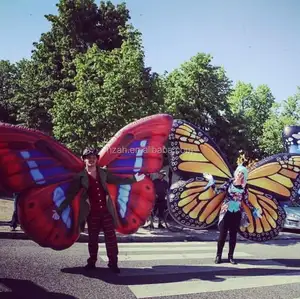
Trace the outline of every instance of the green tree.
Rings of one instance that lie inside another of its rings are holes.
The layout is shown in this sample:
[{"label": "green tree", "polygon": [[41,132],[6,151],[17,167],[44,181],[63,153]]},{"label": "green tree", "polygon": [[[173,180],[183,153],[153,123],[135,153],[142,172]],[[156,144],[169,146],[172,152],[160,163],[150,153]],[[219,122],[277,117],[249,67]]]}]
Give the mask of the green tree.
[{"label": "green tree", "polygon": [[249,108],[251,109],[251,104],[253,101],[252,97],[254,92],[254,89],[252,85],[244,83],[245,82],[238,81],[234,89],[228,98],[228,101],[230,105],[232,112],[237,115],[245,115]]},{"label": "green tree", "polygon": [[180,67],[169,74],[166,79],[166,94],[165,103],[167,111],[178,117],[182,117],[208,130],[215,126],[217,118],[225,119],[225,115],[229,110],[226,98],[230,90],[230,82],[222,68],[211,65],[212,56],[203,53],[199,53],[188,61],[183,63]]},{"label": "green tree", "polygon": [[[30,73],[23,75],[27,78],[23,82],[23,86],[16,98],[17,105],[23,110],[18,117],[20,121],[30,127],[35,127],[36,123],[35,118],[40,118],[39,129],[50,134],[52,133],[52,120],[49,110],[53,107],[53,103],[55,95],[60,89],[64,89],[67,93],[75,91],[76,87],[74,81],[76,74],[76,68],[74,61],[77,55],[85,52],[95,44],[101,49],[110,50],[121,47],[122,39],[119,29],[125,27],[129,17],[129,13],[124,3],[116,6],[109,2],[101,2],[99,7],[95,4],[93,0],[60,0],[57,5],[58,9],[58,15],[45,15],[46,19],[51,23],[51,27],[50,31],[42,34],[39,42],[34,44],[35,48],[32,55],[32,62],[30,66]],[[31,85],[30,81],[39,81]],[[29,84],[25,87],[24,85],[26,80]],[[38,84],[40,88],[36,88]],[[27,93],[23,93],[25,89]],[[35,115],[34,119],[31,115]],[[35,96],[31,97],[33,93]]]},{"label": "green tree", "polygon": [[290,117],[297,121],[300,121],[300,87],[298,87],[297,90],[296,94],[294,96],[288,97],[288,99],[287,100],[283,102],[283,108],[282,115]]},{"label": "green tree", "polygon": [[267,155],[271,155],[279,153],[285,151],[283,142],[282,137],[283,130],[285,126],[290,125],[300,125],[300,89],[298,86],[298,90],[295,95],[290,97],[280,105],[281,104],[275,104],[269,117],[265,123],[263,127],[263,134],[260,143],[261,147]]},{"label": "green tree", "polygon": [[47,83],[45,74],[36,72],[40,68],[34,60],[26,60],[24,59],[17,63],[19,74],[17,81],[18,89],[14,97],[14,101],[17,106],[17,119],[19,123],[25,126],[43,131],[48,134],[51,134],[52,130],[52,124],[51,115],[48,113],[51,106],[49,103],[49,90],[51,86],[50,82]]},{"label": "green tree", "polygon": [[58,93],[52,111],[54,123],[54,135],[78,153],[86,145],[100,146],[109,140],[117,131],[130,122],[148,115],[159,112],[162,102],[162,98],[159,89],[161,83],[158,75],[151,73],[149,69],[145,73],[144,54],[141,44],[141,37],[137,32],[129,31],[124,32],[125,38],[121,48],[110,51],[101,50],[96,44],[84,54],[78,56],[75,61],[76,71],[75,83],[76,91],[69,93],[63,90]]},{"label": "green tree", "polygon": [[241,120],[244,124],[243,128],[241,128],[244,134],[244,143],[242,144],[242,148],[251,159],[255,158],[262,157],[263,153],[259,147],[260,141],[263,131],[263,127],[270,114],[271,108],[275,101],[273,96],[269,87],[265,85],[261,85],[255,90],[251,84],[247,84],[242,82],[238,82],[235,87],[234,91],[230,95],[228,99],[231,109],[235,116]]},{"label": "green tree", "polygon": [[13,99],[17,89],[16,81],[18,76],[18,71],[17,67],[13,64],[6,60],[0,60],[0,121],[3,122],[15,124],[16,122],[16,118],[17,108],[13,101]]},{"label": "green tree", "polygon": [[230,107],[227,98],[231,91],[231,82],[227,77],[223,68],[212,65],[212,56],[203,53],[199,53],[184,63],[177,69],[166,75],[165,84],[165,111],[171,114],[176,118],[184,119],[196,125],[208,133],[217,143],[233,165],[238,153],[243,134],[239,132],[242,122],[230,112]]}]

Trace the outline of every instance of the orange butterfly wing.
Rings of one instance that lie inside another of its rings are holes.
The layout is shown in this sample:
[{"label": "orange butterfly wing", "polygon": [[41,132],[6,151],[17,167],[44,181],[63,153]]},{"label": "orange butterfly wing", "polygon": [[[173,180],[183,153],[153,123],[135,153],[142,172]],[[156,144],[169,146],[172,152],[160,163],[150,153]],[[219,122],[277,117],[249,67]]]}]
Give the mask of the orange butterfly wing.
[{"label": "orange butterfly wing", "polygon": [[201,176],[205,173],[209,173],[215,177],[225,181],[232,177],[232,172],[229,165],[221,151],[212,139],[204,132],[195,126],[185,121],[179,120],[174,120],[170,135],[169,136],[169,152],[168,150],[170,164],[172,171],[184,178],[188,178],[197,176]]},{"label": "orange butterfly wing", "polygon": [[216,178],[216,186],[219,187],[233,176],[228,163],[222,153],[212,139],[204,132],[190,123],[180,120],[174,120],[173,125],[169,139],[169,158],[171,167],[173,172],[182,177],[182,180],[172,185],[168,197],[168,205],[170,213],[175,220],[181,225],[195,229],[201,229],[206,228],[212,225],[218,220],[218,216],[221,208],[221,204],[225,196],[225,191],[217,195],[212,188],[206,188],[207,182],[203,177],[203,173],[209,173]]},{"label": "orange butterfly wing", "polygon": [[276,237],[282,229],[286,215],[283,208],[280,206],[279,202],[288,200],[295,201],[299,200],[300,178],[300,154],[279,154],[267,158],[261,161],[253,167],[249,174],[248,183],[248,195],[249,201],[253,206],[261,211],[262,218],[255,220],[248,207],[244,205],[244,208],[250,221],[250,225],[246,228],[240,228],[240,234],[244,237],[256,241],[265,241]]},{"label": "orange butterfly wing", "polygon": [[[200,178],[192,178],[187,181],[180,181],[172,185],[171,189],[168,196],[168,205],[170,213],[175,220],[180,224],[185,227],[196,229],[204,229],[215,224],[218,220],[218,216],[221,208],[221,204],[225,196],[225,192],[218,194],[215,193],[211,187],[207,189],[205,187],[208,182]],[[217,182],[217,187],[221,185],[220,182]]]}]

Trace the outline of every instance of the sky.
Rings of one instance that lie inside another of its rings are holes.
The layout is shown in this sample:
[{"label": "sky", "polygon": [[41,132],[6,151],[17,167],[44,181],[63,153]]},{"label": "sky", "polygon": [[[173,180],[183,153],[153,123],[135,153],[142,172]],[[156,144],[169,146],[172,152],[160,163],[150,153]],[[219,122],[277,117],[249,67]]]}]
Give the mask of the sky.
[{"label": "sky", "polygon": [[[130,23],[142,33],[146,66],[151,66],[154,71],[160,73],[166,71],[170,72],[199,52],[210,54],[214,57],[212,63],[225,68],[227,75],[234,83],[239,80],[252,84],[255,88],[261,84],[267,84],[278,102],[282,101],[295,94],[300,83],[300,1],[294,0],[185,0],[127,0],[126,3],[131,15]],[[0,0],[0,35],[1,39],[0,58],[15,62],[23,58],[29,58],[33,48],[32,43],[39,40],[40,35],[50,29],[50,23],[44,18],[44,14],[56,14],[57,10],[55,5],[58,0]],[[124,1],[111,0],[115,5]],[[100,0],[95,1],[98,5]]]}]

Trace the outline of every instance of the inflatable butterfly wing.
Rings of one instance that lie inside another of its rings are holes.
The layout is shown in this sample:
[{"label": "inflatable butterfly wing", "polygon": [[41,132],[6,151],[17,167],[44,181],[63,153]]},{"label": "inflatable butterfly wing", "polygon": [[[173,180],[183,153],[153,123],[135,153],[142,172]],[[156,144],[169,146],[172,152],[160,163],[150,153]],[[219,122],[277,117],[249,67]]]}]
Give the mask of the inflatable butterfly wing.
[{"label": "inflatable butterfly wing", "polygon": [[225,192],[216,194],[212,188],[206,188],[207,182],[203,177],[203,173],[209,173],[216,178],[216,186],[219,187],[226,182],[232,177],[232,172],[224,156],[212,139],[207,134],[188,122],[181,120],[174,120],[169,139],[169,152],[168,150],[170,164],[172,171],[178,174],[183,179],[172,185],[168,198],[169,211],[174,219],[183,226],[195,229],[201,229],[206,228],[216,223],[221,208],[221,204],[225,196]]},{"label": "inflatable butterfly wing", "polygon": [[[171,129],[173,120],[171,116],[164,114],[158,114],[141,119],[126,126],[117,133],[101,151],[98,164],[101,166],[106,166],[109,172],[120,177],[133,177],[133,175],[139,173],[148,174],[157,172],[161,169],[163,162],[163,153],[164,147]],[[146,220],[149,216],[153,207],[155,199],[155,191],[151,179],[146,176],[143,180],[129,184],[108,184],[108,190],[114,206],[117,223],[117,231],[124,234],[134,233]]]},{"label": "inflatable butterfly wing", "polygon": [[[38,131],[2,123],[0,125],[0,175],[2,188],[7,192],[12,193],[18,193],[18,215],[21,226],[30,238],[42,246],[60,250],[70,247],[76,240],[79,236],[79,224],[80,202],[83,191],[79,183],[80,173],[85,169],[82,161],[74,155],[66,148],[48,136]],[[58,209],[63,201],[69,196],[73,197],[69,204],[62,211],[58,212]]]},{"label": "inflatable butterfly wing", "polygon": [[[229,166],[221,152],[209,136],[194,126],[183,121],[175,121],[169,139],[171,168],[183,177],[187,177],[189,179],[180,181],[172,186],[168,199],[170,212],[174,219],[182,225],[196,229],[205,228],[217,222],[225,192],[216,193],[212,187],[207,188],[207,182],[203,177],[203,173],[211,173],[216,179],[216,186],[220,187],[233,176]],[[249,174],[248,183],[247,203],[242,203],[244,209],[251,224],[245,229],[240,227],[240,233],[243,237],[255,241],[264,241],[275,237],[282,228],[285,215],[283,210],[278,204],[277,200],[291,200],[296,193],[299,183],[297,163],[299,163],[297,156],[290,159],[288,164],[279,154],[276,158],[272,157],[259,163]],[[261,213],[262,219],[254,219],[253,212],[256,207]]]},{"label": "inflatable butterfly wing", "polygon": [[254,219],[253,215],[248,207],[244,203],[243,205],[246,213],[251,224],[245,228],[240,228],[240,234],[245,238],[260,242],[274,238],[278,235],[283,225],[285,218],[285,213],[279,204],[280,201],[298,201],[300,196],[300,154],[278,154],[267,158],[254,165],[249,174],[248,183],[248,199],[252,206],[261,211],[262,217]]}]

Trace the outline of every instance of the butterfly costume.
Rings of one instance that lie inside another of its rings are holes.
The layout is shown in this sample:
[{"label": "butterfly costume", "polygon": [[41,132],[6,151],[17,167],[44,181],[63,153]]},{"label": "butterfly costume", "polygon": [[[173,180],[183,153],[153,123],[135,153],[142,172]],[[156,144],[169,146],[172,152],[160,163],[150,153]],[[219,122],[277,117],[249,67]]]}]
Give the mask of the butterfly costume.
[{"label": "butterfly costume", "polygon": [[[83,161],[64,146],[50,137],[38,131],[18,126],[0,123],[0,189],[12,193],[18,193],[18,214],[21,227],[33,241],[44,247],[49,247],[56,250],[62,250],[72,246],[79,236],[82,226],[89,212],[89,205],[86,200],[89,182]],[[146,174],[159,171],[163,162],[163,148],[172,126],[172,117],[166,114],[158,114],[141,119],[126,126],[117,133],[99,153],[98,166],[106,169],[101,176],[111,175],[121,178],[131,178],[138,173]],[[109,195],[108,201],[117,231],[124,234],[130,234],[136,231],[147,219],[153,207],[155,200],[155,193],[152,181],[147,177],[140,181],[136,181],[131,184],[117,183],[107,179],[106,187]]]},{"label": "butterfly costume", "polygon": [[[221,188],[225,184],[229,185],[234,175],[224,155],[212,139],[203,131],[192,124],[182,120],[174,120],[171,132],[169,136],[169,158],[172,171],[182,178],[172,185],[168,197],[168,203],[170,214],[182,226],[195,229],[204,229],[217,223],[223,207],[223,203],[227,193],[227,188]],[[245,238],[253,241],[260,242],[266,241],[276,237],[282,229],[286,214],[279,204],[280,201],[299,200],[300,178],[300,155],[284,153],[271,156],[262,160],[249,169],[245,199],[241,203],[241,207],[246,217],[239,227],[238,233]],[[214,180],[213,185],[203,177],[205,173],[213,175]]]}]

